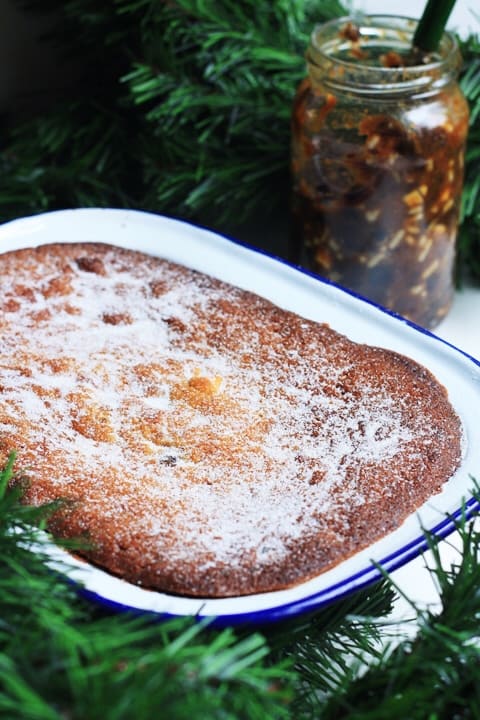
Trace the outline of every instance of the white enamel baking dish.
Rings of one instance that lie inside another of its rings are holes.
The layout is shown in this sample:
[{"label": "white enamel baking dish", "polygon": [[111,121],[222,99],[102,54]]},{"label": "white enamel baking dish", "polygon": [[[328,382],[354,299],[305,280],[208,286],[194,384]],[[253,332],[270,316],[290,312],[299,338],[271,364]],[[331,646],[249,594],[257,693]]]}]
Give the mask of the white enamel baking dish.
[{"label": "white enamel baking dish", "polygon": [[69,576],[92,598],[116,608],[155,613],[164,616],[214,617],[217,624],[265,623],[313,610],[378,580],[382,576],[378,565],[389,572],[418,556],[426,547],[424,528],[443,538],[455,529],[454,518],[464,511],[471,513],[479,508],[471,493],[474,477],[480,473],[480,426],[477,409],[480,405],[480,363],[439,338],[336,286],[325,282],[264,253],[201,228],[173,219],[143,212],[107,209],[80,209],[55,212],[17,220],[0,226],[0,252],[54,242],[105,242],[161,256],[207,273],[265,297],[277,304],[308,318],[328,323],[336,330],[356,341],[389,348],[409,356],[429,368],[448,390],[450,399],[462,421],[464,432],[464,456],[460,467],[441,492],[433,497],[395,531],[332,569],[309,581],[284,591],[223,599],[192,599],[146,590],[121,580],[52,546],[54,562],[67,563]]}]

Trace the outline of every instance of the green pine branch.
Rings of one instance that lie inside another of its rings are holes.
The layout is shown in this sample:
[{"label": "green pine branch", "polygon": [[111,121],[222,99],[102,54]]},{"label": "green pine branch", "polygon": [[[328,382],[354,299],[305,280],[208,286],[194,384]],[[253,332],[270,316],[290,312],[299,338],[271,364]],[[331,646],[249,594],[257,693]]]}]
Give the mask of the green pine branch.
[{"label": "green pine branch", "polygon": [[478,672],[480,660],[480,644],[478,638],[478,619],[480,612],[480,595],[478,591],[480,576],[480,531],[463,519],[457,523],[461,544],[457,562],[450,567],[443,567],[437,541],[426,533],[433,556],[433,565],[430,570],[437,582],[442,607],[438,615],[415,607],[420,630],[414,639],[401,644],[391,652],[386,652],[382,661],[371,666],[365,674],[347,685],[342,692],[330,698],[322,712],[322,720],[382,720],[386,718],[393,720],[449,720],[456,718],[476,720],[480,715],[480,688],[478,684]]},{"label": "green pine branch", "polygon": [[476,718],[480,700],[476,678],[479,664],[478,619],[480,612],[480,533],[465,516],[456,522],[463,546],[453,567],[443,567],[436,538],[426,534],[432,553],[432,572],[438,585],[442,609],[438,615],[413,606],[419,628],[417,636],[399,643],[400,631],[388,618],[395,588],[390,579],[313,613],[258,630],[216,630],[188,618],[158,623],[149,618],[103,612],[79,597],[66,578],[48,568],[44,536],[35,528],[43,526],[55,506],[32,508],[20,502],[26,479],[13,474],[13,457],[0,475],[0,713],[1,717],[43,720],[84,719],[99,720],[160,717],[185,718],[273,718],[377,720]]},{"label": "green pine branch", "polygon": [[461,220],[458,244],[459,265],[462,275],[468,274],[479,283],[480,279],[480,36],[473,36],[461,44],[461,48],[464,61],[464,70],[461,77],[461,86],[469,102],[470,110],[470,123],[466,154],[465,179],[464,191],[462,197]]},{"label": "green pine branch", "polygon": [[[145,172],[151,191],[147,196],[147,205],[225,227],[252,217],[258,210],[266,217],[286,201],[288,192],[289,117],[294,90],[304,71],[303,55],[312,21],[313,3],[284,2],[269,4],[182,0],[173,6],[165,6],[165,15],[160,20],[163,30],[162,56],[134,63],[131,71],[123,79],[134,102],[143,112],[155,137],[157,151],[145,155]],[[316,14],[319,20],[342,10],[339,2],[316,4]]]},{"label": "green pine branch", "polygon": [[148,618],[123,614],[111,615],[98,612],[78,596],[65,578],[48,568],[44,536],[38,531],[55,507],[31,508],[20,503],[25,481],[13,476],[13,457],[0,475],[0,716],[5,719],[70,720],[147,719],[154,717],[185,718],[229,718],[246,717],[258,720],[287,717],[294,675],[283,661],[272,667],[264,660],[270,651],[263,637],[255,631],[240,639],[231,629],[215,632],[189,619],[160,623]]},{"label": "green pine branch", "polygon": [[[304,74],[304,53],[313,24],[346,13],[348,8],[337,0],[283,0],[268,4],[245,0],[179,0],[174,3],[157,3],[150,0],[119,0],[100,7],[92,0],[18,0],[33,12],[47,12],[59,19],[46,40],[60,46],[66,57],[75,57],[71,88],[25,122],[15,120],[0,149],[0,221],[52,209],[83,206],[114,206],[145,209],[190,219],[223,232],[241,236],[243,226],[282,227],[288,222],[290,118],[292,100],[298,82]],[[459,276],[467,272],[480,281],[479,212],[479,119],[480,109],[479,40],[473,35],[461,43],[464,62],[461,83],[470,104],[471,118],[459,239]]]},{"label": "green pine branch", "polygon": [[71,90],[29,121],[15,125],[0,157],[0,220],[62,207],[107,206],[136,207],[191,218],[230,232],[257,213],[266,218],[284,207],[289,189],[289,118],[293,93],[304,71],[304,51],[313,24],[346,12],[339,0],[285,0],[267,5],[247,0],[241,3],[186,0],[174,3],[121,0],[99,10],[92,0],[47,1],[31,0],[26,3],[31,11],[46,11],[58,17],[58,30],[54,28],[48,41],[65,45],[64,53],[77,55]]},{"label": "green pine branch", "polygon": [[[336,681],[332,668],[332,657],[337,657],[340,669],[347,667],[343,655],[372,649],[379,633],[373,630],[370,642],[370,619],[363,627],[359,617],[353,622],[347,615],[354,609],[368,614],[388,611],[392,591],[386,588],[362,593],[320,613],[269,629],[261,634],[248,628],[236,633],[231,629],[217,631],[188,619],[154,623],[151,618],[102,612],[79,597],[68,582],[68,566],[63,577],[49,568],[44,534],[39,533],[56,505],[34,508],[22,504],[21,497],[28,480],[13,473],[13,456],[0,474],[0,717],[45,720],[77,719],[150,718],[155,715],[176,718],[249,718],[255,719],[291,717],[292,708],[308,702],[319,693],[312,688],[319,674],[333,677],[322,685],[331,689]],[[315,649],[313,665],[309,667],[308,648]]]}]

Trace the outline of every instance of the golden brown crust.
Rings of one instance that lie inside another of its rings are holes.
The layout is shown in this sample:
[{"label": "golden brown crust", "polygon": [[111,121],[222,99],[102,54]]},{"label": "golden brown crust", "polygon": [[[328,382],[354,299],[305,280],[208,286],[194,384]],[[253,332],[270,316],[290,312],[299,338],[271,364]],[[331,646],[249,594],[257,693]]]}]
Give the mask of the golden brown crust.
[{"label": "golden brown crust", "polygon": [[387,350],[355,344],[326,325],[308,321],[261,298],[194,271],[139,253],[102,244],[55,244],[0,255],[2,348],[0,352],[0,461],[14,448],[18,453],[18,466],[29,470],[31,484],[24,500],[36,504],[62,497],[70,502],[52,519],[51,531],[63,537],[87,536],[92,544],[85,557],[125,579],[151,588],[193,596],[221,597],[280,589],[313,577],[394,529],[448,480],[460,461],[461,426],[443,388],[429,371],[407,358]]}]

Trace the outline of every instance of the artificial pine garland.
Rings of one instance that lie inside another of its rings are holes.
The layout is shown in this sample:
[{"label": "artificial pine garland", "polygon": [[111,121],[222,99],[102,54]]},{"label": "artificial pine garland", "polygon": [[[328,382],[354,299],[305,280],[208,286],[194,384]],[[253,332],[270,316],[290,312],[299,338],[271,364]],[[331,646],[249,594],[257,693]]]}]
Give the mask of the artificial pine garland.
[{"label": "artificial pine garland", "polygon": [[412,606],[419,627],[415,638],[389,644],[386,617],[391,609],[395,588],[389,579],[315,613],[264,628],[217,631],[188,619],[164,622],[152,621],[151,617],[103,612],[77,595],[65,577],[48,568],[44,535],[39,532],[56,506],[34,508],[20,504],[25,479],[11,486],[13,459],[0,474],[0,717],[10,720],[147,720],[158,717],[190,720],[194,718],[266,720],[288,718],[311,720],[427,720],[478,719],[480,708],[478,619],[480,612],[480,534],[464,515],[456,524],[462,543],[457,564],[443,568],[436,539],[427,535],[434,563],[430,571],[436,577],[442,608],[437,614]]},{"label": "artificial pine garland", "polygon": [[[282,247],[281,232],[272,238],[271,228],[286,227],[289,189],[290,112],[295,88],[305,72],[304,53],[312,27],[317,22],[347,13],[348,8],[338,0],[280,0],[270,3],[253,0],[118,0],[100,4],[93,0],[20,0],[20,4],[36,12],[47,12],[59,21],[47,41],[60,46],[72,68],[72,82],[65,92],[45,102],[24,122],[13,116],[10,131],[5,131],[0,159],[0,221],[39,212],[66,207],[98,206],[131,207],[187,218],[254,243],[259,239],[251,226],[258,227],[280,254]],[[472,118],[467,153],[466,179],[459,244],[459,265],[480,281],[480,49],[478,36],[461,42],[465,62],[461,82],[471,106]]]},{"label": "artificial pine garland", "polygon": [[470,124],[466,154],[465,183],[462,201],[461,221],[458,242],[458,249],[459,267],[463,274],[468,273],[478,282],[480,281],[480,36],[476,35],[469,38],[461,44],[464,66],[461,79],[461,86],[470,106]]},{"label": "artificial pine garland", "polygon": [[[309,616],[263,628],[216,631],[186,620],[162,623],[123,614],[110,616],[81,598],[65,580],[48,569],[43,552],[31,544],[44,542],[32,527],[44,524],[52,508],[33,509],[20,505],[19,489],[9,491],[10,465],[0,475],[0,717],[45,720],[197,718],[400,720],[448,720],[480,717],[478,618],[480,614],[480,533],[464,518],[458,522],[462,548],[456,565],[444,569],[432,537],[433,568],[442,606],[438,614],[412,606],[418,628],[415,638],[390,644],[388,620],[396,587],[389,580]],[[107,4],[91,0],[28,0],[29,10],[50,12],[59,19],[48,41],[58,43],[74,58],[71,87],[27,117],[7,117],[0,156],[0,221],[57,208],[85,206],[135,207],[189,218],[223,231],[242,234],[245,223],[282,225],[287,205],[290,107],[297,83],[304,74],[303,54],[313,23],[347,12],[337,0],[278,0],[274,3],[226,0],[115,0]],[[461,43],[465,63],[461,81],[472,110],[459,243],[460,265],[480,281],[480,43],[472,36]]]}]

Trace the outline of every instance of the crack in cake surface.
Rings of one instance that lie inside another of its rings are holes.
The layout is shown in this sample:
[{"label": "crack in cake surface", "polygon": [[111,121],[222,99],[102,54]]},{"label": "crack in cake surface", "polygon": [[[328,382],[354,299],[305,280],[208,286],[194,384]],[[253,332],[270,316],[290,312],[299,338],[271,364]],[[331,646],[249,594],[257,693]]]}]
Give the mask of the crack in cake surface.
[{"label": "crack in cake surface", "polygon": [[394,529],[452,475],[460,459],[460,425],[443,388],[425,368],[394,352],[355,344],[326,325],[305,320],[257,296],[169,262],[112,246],[88,244],[46,246],[2,255],[2,348],[0,360],[1,422],[0,450],[3,458],[14,448],[23,467],[29,467],[32,481],[25,500],[36,504],[62,496],[71,501],[53,520],[52,531],[67,536],[87,534],[94,544],[87,556],[117,574],[150,587],[198,596],[224,596],[278,589],[305,580]]}]

